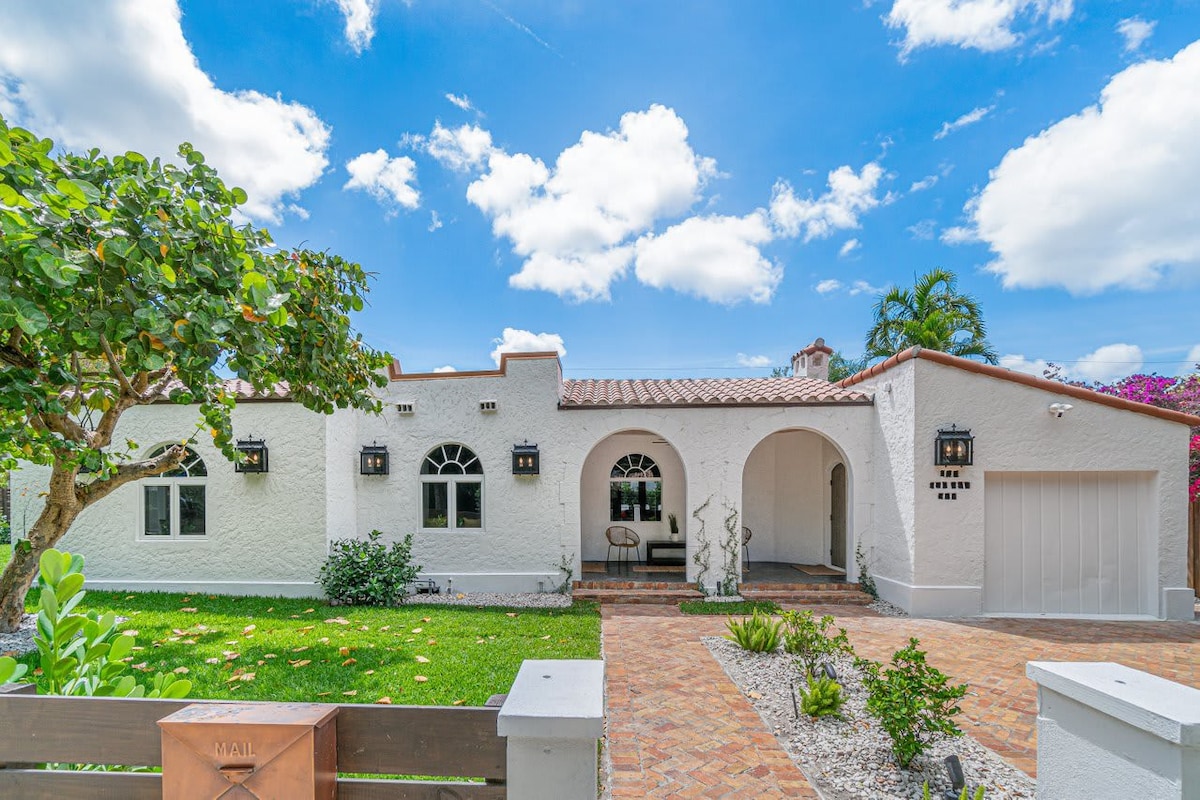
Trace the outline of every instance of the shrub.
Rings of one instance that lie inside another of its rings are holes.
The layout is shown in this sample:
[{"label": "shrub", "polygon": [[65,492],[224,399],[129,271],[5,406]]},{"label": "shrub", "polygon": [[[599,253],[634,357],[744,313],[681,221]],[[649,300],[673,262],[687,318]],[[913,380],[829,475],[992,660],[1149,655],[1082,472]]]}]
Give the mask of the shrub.
[{"label": "shrub", "polygon": [[737,621],[730,615],[726,624],[730,632],[726,637],[748,651],[755,652],[774,652],[779,646],[783,621],[773,621],[770,615],[755,610],[751,617]]},{"label": "shrub", "polygon": [[843,627],[835,636],[829,636],[829,630],[835,620],[832,616],[826,615],[817,620],[812,611],[793,611],[783,613],[783,620],[786,629],[782,640],[785,651],[795,656],[806,678],[812,676],[816,671],[821,661],[840,653],[854,653]]},{"label": "shrub", "polygon": [[[82,556],[51,549],[43,553],[39,561],[39,578],[40,598],[34,642],[40,654],[40,666],[47,693],[52,695],[183,698],[190,692],[192,683],[171,673],[157,673],[148,686],[139,684],[134,676],[126,673],[129,667],[125,662],[133,652],[136,642],[134,635],[118,633],[116,617],[111,612],[101,615],[94,611],[83,614],[73,612],[85,595]],[[15,668],[0,658],[0,682],[18,681],[25,672],[22,664]]]},{"label": "shrub", "polygon": [[8,520],[0,518],[0,545],[9,544],[11,543],[11,526]]},{"label": "shrub", "polygon": [[950,685],[948,676],[926,663],[925,652],[919,649],[919,639],[910,638],[908,646],[894,653],[891,664],[886,670],[876,662],[861,660],[856,662],[863,673],[863,682],[868,694],[867,711],[878,719],[892,740],[894,753],[900,766],[906,769],[915,756],[922,754],[937,735],[957,736],[962,734],[952,718],[961,712],[958,702],[966,693],[967,685]]},{"label": "shrub", "polygon": [[407,588],[416,578],[421,568],[411,563],[412,534],[408,534],[402,542],[395,542],[389,548],[378,541],[382,535],[380,531],[372,530],[366,541],[359,539],[345,539],[334,542],[329,555],[319,574],[319,580],[330,602],[349,605],[369,605],[384,606],[403,602]]},{"label": "shrub", "polygon": [[832,679],[823,676],[818,678],[808,677],[807,686],[800,689],[801,709],[804,713],[815,719],[830,716],[841,718],[840,708],[846,701],[841,685]]}]

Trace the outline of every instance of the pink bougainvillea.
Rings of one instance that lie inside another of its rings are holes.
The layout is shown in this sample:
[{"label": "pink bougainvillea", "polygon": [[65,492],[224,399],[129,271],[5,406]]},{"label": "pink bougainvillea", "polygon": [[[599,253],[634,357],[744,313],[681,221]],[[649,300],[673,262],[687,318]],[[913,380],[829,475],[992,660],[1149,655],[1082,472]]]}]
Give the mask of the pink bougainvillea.
[{"label": "pink bougainvillea", "polygon": [[[1183,377],[1167,377],[1156,375],[1134,375],[1110,385],[1094,385],[1090,387],[1097,391],[1130,400],[1195,415],[1200,415],[1200,371]],[[1189,454],[1189,497],[1194,502],[1200,501],[1200,427],[1192,429]]]}]

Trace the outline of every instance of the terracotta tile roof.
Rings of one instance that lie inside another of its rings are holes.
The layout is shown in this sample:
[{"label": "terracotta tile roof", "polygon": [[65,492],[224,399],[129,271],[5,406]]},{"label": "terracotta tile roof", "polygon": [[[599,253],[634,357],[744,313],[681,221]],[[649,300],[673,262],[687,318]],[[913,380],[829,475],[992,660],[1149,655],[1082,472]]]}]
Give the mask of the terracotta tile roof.
[{"label": "terracotta tile roof", "polygon": [[735,379],[584,379],[563,381],[562,408],[686,406],[807,405],[847,404],[868,404],[872,402],[869,395],[820,380],[804,378],[739,378]]},{"label": "terracotta tile roof", "polygon": [[[288,382],[280,382],[266,392],[256,392],[253,386],[250,382],[235,378],[222,381],[226,392],[233,394],[239,402],[253,402],[288,401],[292,399]],[[178,382],[171,382],[164,390],[161,396],[164,400],[183,385]]]},{"label": "terracotta tile roof", "polygon": [[920,347],[912,347],[839,382],[837,387],[848,388],[881,374],[903,362],[920,358],[973,373],[1000,379],[1091,402],[1184,424],[1194,427],[1200,425],[1200,417],[1097,392],[1091,389],[1066,384]]}]

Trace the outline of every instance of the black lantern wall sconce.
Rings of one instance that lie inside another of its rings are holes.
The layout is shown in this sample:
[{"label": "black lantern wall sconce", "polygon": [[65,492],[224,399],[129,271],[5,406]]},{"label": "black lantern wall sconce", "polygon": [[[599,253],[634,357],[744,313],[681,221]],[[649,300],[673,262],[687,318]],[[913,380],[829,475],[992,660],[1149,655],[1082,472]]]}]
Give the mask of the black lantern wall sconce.
[{"label": "black lantern wall sconce", "polygon": [[389,456],[387,446],[379,446],[373,443],[369,446],[363,446],[360,455],[360,474],[367,475],[389,475]]},{"label": "black lantern wall sconce", "polygon": [[969,466],[973,464],[973,438],[969,429],[959,431],[953,424],[951,430],[940,429],[935,440],[935,466]]},{"label": "black lantern wall sconce", "polygon": [[540,475],[540,454],[537,444],[530,445],[526,439],[524,444],[514,445],[512,451],[512,474],[517,475]]},{"label": "black lantern wall sconce", "polygon": [[243,455],[243,459],[235,463],[235,472],[260,474],[268,472],[268,449],[264,440],[249,438],[238,440],[235,446],[236,450]]}]

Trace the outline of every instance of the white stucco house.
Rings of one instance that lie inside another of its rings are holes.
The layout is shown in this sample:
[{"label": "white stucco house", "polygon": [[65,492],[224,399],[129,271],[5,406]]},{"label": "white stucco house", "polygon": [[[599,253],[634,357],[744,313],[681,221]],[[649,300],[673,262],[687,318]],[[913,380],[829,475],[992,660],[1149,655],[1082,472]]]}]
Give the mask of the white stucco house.
[{"label": "white stucco house", "polygon": [[[393,364],[382,416],[345,411],[322,417],[288,400],[286,390],[260,397],[236,380],[235,438],[261,440],[267,449],[267,472],[239,473],[201,436],[184,471],[124,487],[84,513],[60,546],[86,555],[92,587],[317,596],[316,576],[331,541],[380,529],[391,540],[412,532],[422,575],[464,590],[548,590],[608,555],[607,526],[625,524],[646,540],[667,539],[669,513],[676,515],[686,546],[687,580],[709,587],[741,577],[740,528],[752,528],[754,561],[831,565],[857,581],[860,556],[883,597],[920,616],[1067,615],[1146,618],[1193,618],[1193,591],[1186,586],[1187,428],[1199,419],[915,347],[835,385],[825,380],[831,350],[819,339],[793,357],[794,378],[565,381],[554,353],[506,353],[495,371],[407,374]],[[117,435],[135,440],[146,453],[195,431],[196,408],[165,403],[128,412]],[[14,534],[35,515],[45,471],[29,467],[14,475]],[[514,474],[516,446],[536,445],[537,474]],[[949,460],[969,463],[935,464],[940,437]]]}]

